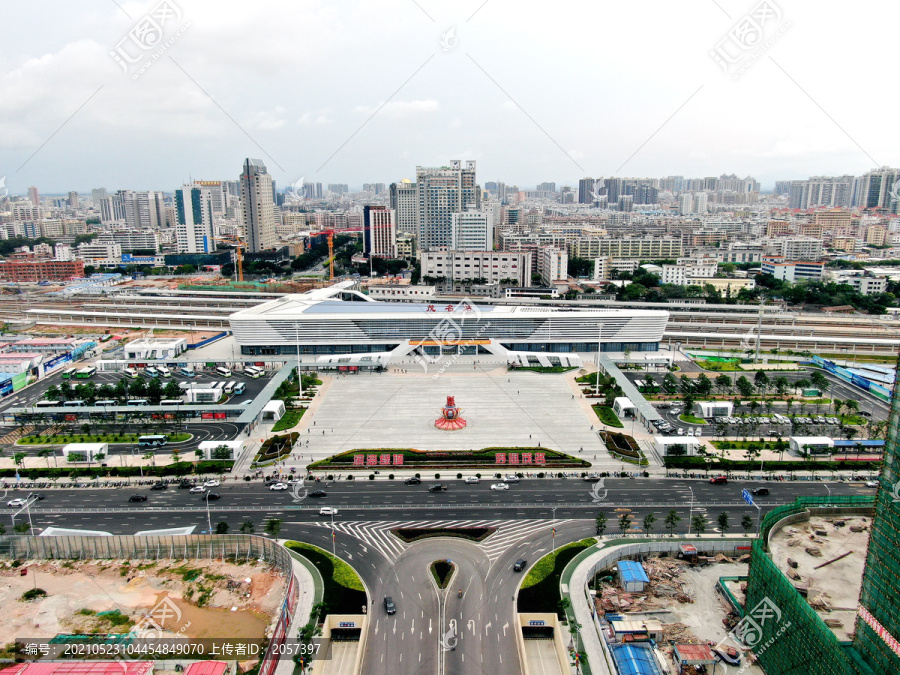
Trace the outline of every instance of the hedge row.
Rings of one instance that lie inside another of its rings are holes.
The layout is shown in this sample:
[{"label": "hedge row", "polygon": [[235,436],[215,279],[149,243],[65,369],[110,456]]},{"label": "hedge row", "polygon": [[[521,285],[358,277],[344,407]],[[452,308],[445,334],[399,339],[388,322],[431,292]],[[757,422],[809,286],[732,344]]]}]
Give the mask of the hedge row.
[{"label": "hedge row", "polygon": [[[774,471],[824,471],[875,470],[881,467],[881,461],[812,461],[796,460],[780,461],[773,460],[764,462],[764,466]],[[709,463],[709,469],[716,471],[731,471],[758,470],[760,466],[760,461],[734,460],[717,458]],[[671,468],[693,470],[705,470],[707,466],[707,459],[700,457],[665,457],[665,468]]]},{"label": "hedge row", "polygon": [[[18,468],[18,475],[24,478],[50,478],[83,477],[99,478],[108,477],[138,477],[142,476],[140,467],[116,467],[86,466],[84,467],[62,468]],[[195,473],[229,473],[234,465],[234,461],[202,461],[197,463],[187,462],[180,462],[163,466],[143,466],[143,476],[177,476]],[[16,469],[1,469],[0,478],[16,477]]]}]

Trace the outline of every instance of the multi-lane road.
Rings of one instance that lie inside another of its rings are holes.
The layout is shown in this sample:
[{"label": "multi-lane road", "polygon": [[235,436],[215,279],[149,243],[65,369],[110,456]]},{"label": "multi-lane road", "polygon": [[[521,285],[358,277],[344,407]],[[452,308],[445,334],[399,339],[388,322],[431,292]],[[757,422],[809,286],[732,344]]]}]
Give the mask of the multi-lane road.
[{"label": "multi-lane road", "polygon": [[[757,509],[741,501],[741,489],[762,485],[758,482],[734,481],[723,486],[693,479],[607,479],[598,484],[575,479],[525,479],[504,491],[490,490],[491,480],[471,485],[452,479],[446,492],[428,493],[428,480],[417,486],[390,480],[299,483],[287,491],[271,491],[259,481],[231,480],[214,489],[222,498],[207,505],[201,496],[173,486],[164,491],[149,491],[147,486],[99,489],[50,489],[18,521],[29,517],[37,531],[50,526],[127,534],[148,530],[190,526],[200,533],[225,521],[233,532],[248,519],[259,533],[268,518],[282,519],[281,537],[302,540],[332,551],[355,567],[368,591],[370,621],[363,672],[395,675],[439,672],[441,662],[445,673],[522,672],[515,640],[515,597],[522,574],[513,570],[514,561],[523,557],[531,565],[551,548],[595,534],[595,515],[606,515],[608,533],[619,533],[621,514],[629,515],[628,534],[641,534],[644,516],[651,513],[657,518],[653,531],[662,532],[666,515],[674,510],[681,519],[673,531],[686,532],[692,515],[706,515],[708,532],[715,531],[718,514],[728,513],[731,531],[738,531],[743,515],[757,516]],[[872,494],[873,490],[856,483],[767,482],[771,495],[759,498],[762,511],[802,495]],[[413,525],[417,527],[494,527],[497,531],[482,542],[442,539],[406,544],[390,532],[393,528]],[[437,591],[428,567],[433,561],[450,558],[458,569],[447,592]],[[390,616],[383,609],[383,597],[392,596],[398,611]],[[335,518],[319,515],[319,508],[326,505],[339,509]],[[147,494],[147,502],[128,502],[134,493]],[[0,508],[0,519],[11,518],[14,509]],[[313,489],[325,489],[326,497],[309,497]],[[8,491],[2,502],[21,495],[19,491]]]}]

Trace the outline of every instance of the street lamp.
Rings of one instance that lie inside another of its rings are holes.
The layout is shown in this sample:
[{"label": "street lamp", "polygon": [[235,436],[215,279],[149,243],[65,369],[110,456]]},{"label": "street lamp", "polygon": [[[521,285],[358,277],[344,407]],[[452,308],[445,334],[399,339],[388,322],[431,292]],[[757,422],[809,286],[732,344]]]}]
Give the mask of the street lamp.
[{"label": "street lamp", "polygon": [[694,501],[694,497],[692,488],[688,485],[688,489],[690,492],[691,496],[689,516],[688,529],[687,535],[689,536],[690,534],[692,522],[692,514]]},{"label": "street lamp", "polygon": [[558,507],[551,507],[552,515],[552,549],[555,554],[555,512]]},{"label": "street lamp", "polygon": [[208,491],[204,494],[206,505],[207,516],[208,524],[208,533],[212,535],[211,521],[210,517],[209,504],[209,493]]},{"label": "street lamp", "polygon": [[333,544],[333,554],[336,558],[336,538],[335,534],[334,515],[334,510],[332,507],[331,516],[332,542]]}]

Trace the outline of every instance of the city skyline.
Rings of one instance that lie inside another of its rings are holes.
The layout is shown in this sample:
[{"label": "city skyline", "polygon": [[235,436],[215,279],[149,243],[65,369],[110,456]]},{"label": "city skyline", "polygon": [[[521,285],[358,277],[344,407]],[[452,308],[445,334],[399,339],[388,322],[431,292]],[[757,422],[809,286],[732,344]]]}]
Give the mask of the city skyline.
[{"label": "city skyline", "polygon": [[[160,3],[88,3],[72,18],[59,2],[6,8],[9,25],[42,27],[9,35],[0,84],[5,135],[0,141],[0,174],[11,194],[24,194],[34,184],[45,194],[85,192],[100,185],[174,189],[196,177],[234,179],[235,158],[260,157],[281,187],[297,182],[392,182],[413,177],[414,165],[439,166],[452,156],[479,161],[483,177],[528,186],[550,179],[572,186],[583,176],[754,175],[768,192],[776,181],[823,175],[861,174],[876,167],[896,165],[900,141],[871,123],[866,107],[834,82],[848,82],[858,91],[880,91],[877,70],[858,67],[859,52],[888,61],[892,6],[873,23],[865,13],[845,13],[821,3],[810,9],[777,3],[727,2],[697,8],[689,15],[675,6],[596,7],[578,4],[553,13],[537,3],[518,3],[514,11],[498,0],[443,7],[436,2],[354,2],[338,10],[323,3],[271,3],[266,13],[240,6],[223,13],[210,2],[169,2],[153,50],[145,50],[128,35]],[[736,51],[734,26],[754,12],[760,32],[755,50]],[[841,39],[823,42],[839,22]],[[738,54],[750,59],[736,71],[732,62]],[[138,57],[150,59],[150,68],[137,69]],[[827,58],[829,69],[809,67]],[[66,158],[78,157],[77,172]]]}]

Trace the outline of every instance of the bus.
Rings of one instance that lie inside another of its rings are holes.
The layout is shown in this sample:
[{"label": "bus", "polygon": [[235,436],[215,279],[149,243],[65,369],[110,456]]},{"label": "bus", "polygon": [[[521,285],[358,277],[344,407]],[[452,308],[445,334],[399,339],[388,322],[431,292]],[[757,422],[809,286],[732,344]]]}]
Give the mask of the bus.
[{"label": "bus", "polygon": [[78,369],[71,367],[62,371],[62,379],[71,379],[76,373]]},{"label": "bus", "polygon": [[103,400],[97,400],[94,402],[94,406],[100,406],[102,407],[119,405],[118,404],[117,400],[111,399],[107,399]]},{"label": "bus", "polygon": [[180,370],[180,374],[185,377],[187,378],[191,378],[195,377],[195,373],[192,369],[188,368],[181,368]]},{"label": "bus", "polygon": [[144,369],[145,374],[151,377],[159,377],[160,374],[158,370],[154,367],[149,366]]},{"label": "bus", "polygon": [[223,377],[232,377],[232,371],[224,367],[215,367],[215,373]]},{"label": "bus", "polygon": [[167,444],[168,440],[167,436],[163,435],[148,435],[144,436],[139,436],[138,443],[140,447],[156,446],[162,446]]},{"label": "bus", "polygon": [[159,374],[163,377],[169,377],[171,376],[171,372],[168,367],[164,366],[165,365],[161,365],[156,367]]},{"label": "bus", "polygon": [[128,406],[145,406],[149,405],[149,400],[145,399],[129,399],[126,404]]},{"label": "bus", "polygon": [[255,367],[251,366],[245,366],[243,372],[247,376],[254,379],[259,378],[262,374],[261,370]]},{"label": "bus", "polygon": [[246,388],[244,383],[242,382],[237,382],[233,394],[236,396],[243,394]]},{"label": "bus", "polygon": [[224,390],[223,390],[226,395],[232,395],[234,391],[236,386],[236,382],[230,382],[225,385]]},{"label": "bus", "polygon": [[160,405],[166,406],[169,405],[180,405],[184,403],[184,401],[180,399],[165,399],[160,401]]},{"label": "bus", "polygon": [[96,367],[90,366],[81,369],[76,372],[75,377],[77,379],[87,379],[93,377],[97,371]]},{"label": "bus", "polygon": [[124,375],[130,378],[135,379],[139,377],[139,374],[137,370],[132,368],[126,368],[124,371]]},{"label": "bus", "polygon": [[63,405],[63,404],[57,401],[47,400],[41,400],[36,403],[34,407],[57,407]]},{"label": "bus", "polygon": [[86,407],[87,403],[83,400],[71,400],[63,403],[63,407]]}]

